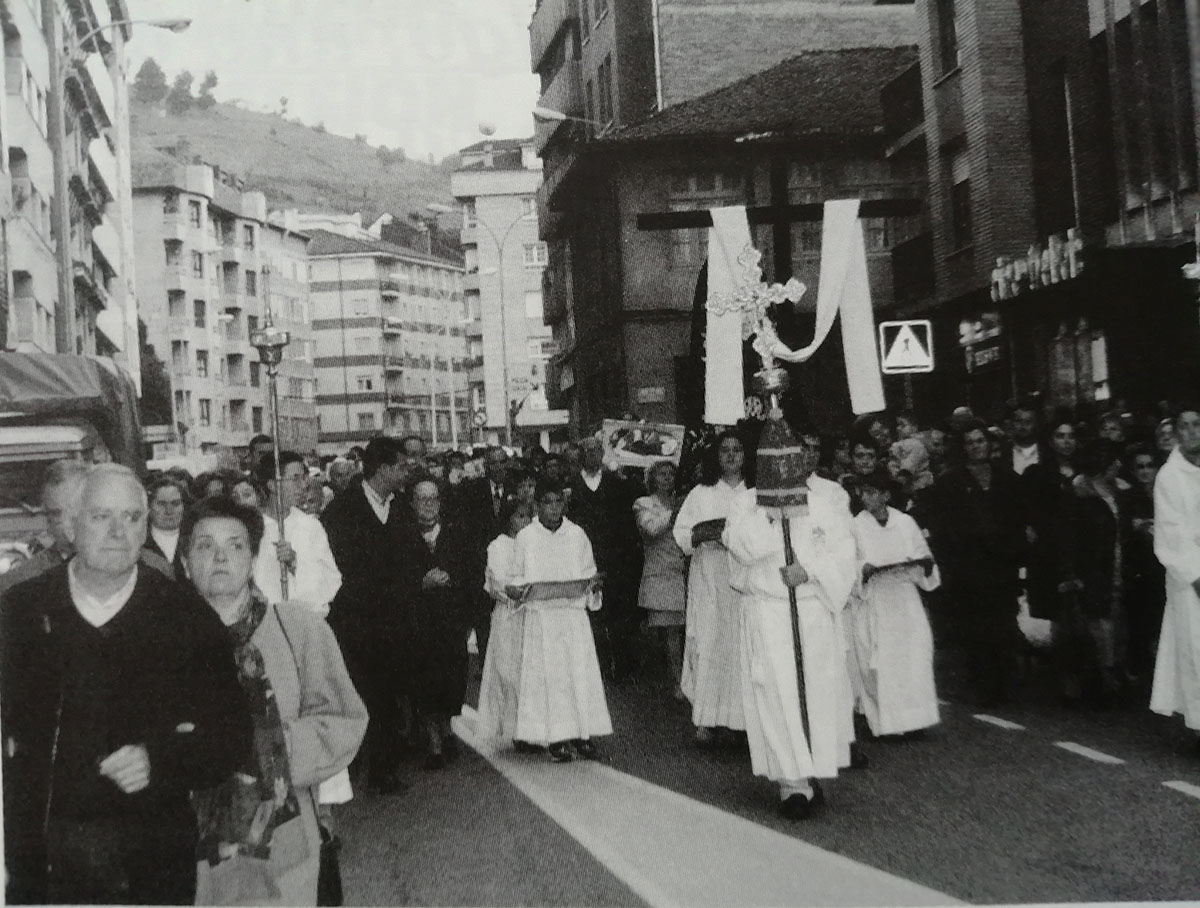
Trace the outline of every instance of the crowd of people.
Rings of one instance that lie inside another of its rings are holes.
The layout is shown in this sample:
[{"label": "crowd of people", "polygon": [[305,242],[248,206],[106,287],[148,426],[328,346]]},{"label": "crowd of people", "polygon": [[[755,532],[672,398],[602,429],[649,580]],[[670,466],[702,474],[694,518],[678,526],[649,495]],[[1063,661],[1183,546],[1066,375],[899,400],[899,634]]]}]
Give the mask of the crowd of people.
[{"label": "crowd of people", "polygon": [[[1006,702],[1037,622],[1051,629],[1042,657],[1065,705],[1104,704],[1153,680],[1150,708],[1200,725],[1200,412],[1188,408],[1151,423],[1118,411],[1087,421],[1019,402],[996,427],[959,407],[941,427],[923,427],[911,413],[865,415],[842,437],[825,438],[802,428],[791,448],[728,428],[678,463],[664,458],[644,471],[618,468],[595,436],[550,453],[534,446],[518,458],[498,446],[432,455],[419,437],[380,437],[324,462],[254,439],[245,471],[134,473],[117,465],[54,464],[42,494],[47,547],[2,578],[5,841],[10,901],[316,904],[321,853],[333,834],[332,808],[361,788],[383,796],[404,791],[403,755],[416,753],[430,772],[447,767],[459,749],[450,724],[466,700],[471,645],[483,660],[476,732],[557,763],[596,757],[596,740],[613,732],[604,686],[656,672],[670,679],[669,694],[688,706],[698,746],[747,745],[753,771],[778,782],[783,815],[803,819],[824,798],[818,781],[868,764],[859,740],[918,736],[940,721],[934,675],[935,642],[962,646],[974,695],[984,707]],[[754,482],[759,459],[794,456],[787,508]]]}]

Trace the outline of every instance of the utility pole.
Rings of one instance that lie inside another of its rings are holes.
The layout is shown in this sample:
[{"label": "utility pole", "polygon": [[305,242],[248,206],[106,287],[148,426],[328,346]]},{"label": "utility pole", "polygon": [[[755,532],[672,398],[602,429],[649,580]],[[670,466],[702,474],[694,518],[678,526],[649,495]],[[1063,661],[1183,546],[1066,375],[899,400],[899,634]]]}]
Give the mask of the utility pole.
[{"label": "utility pole", "polygon": [[[66,136],[65,103],[67,70],[71,64],[69,54],[64,58],[64,41],[71,24],[60,19],[59,5],[55,0],[41,0],[44,38],[48,49],[50,91],[47,96],[48,136],[52,155],[54,199],[51,208],[51,222],[54,233],[58,294],[55,316],[56,353],[78,353],[76,342],[75,303],[73,287],[73,264],[69,210],[68,165],[66,154]],[[61,21],[63,35],[58,34]]]}]

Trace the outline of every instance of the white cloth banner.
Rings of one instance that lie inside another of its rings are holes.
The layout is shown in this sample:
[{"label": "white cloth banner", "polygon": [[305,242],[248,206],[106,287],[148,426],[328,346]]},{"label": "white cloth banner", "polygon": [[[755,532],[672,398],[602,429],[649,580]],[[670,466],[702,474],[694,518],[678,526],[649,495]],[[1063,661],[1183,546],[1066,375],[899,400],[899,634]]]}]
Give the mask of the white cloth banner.
[{"label": "white cloth banner", "polygon": [[[828,200],[824,206],[822,248],[814,339],[808,346],[794,351],[779,342],[771,350],[776,359],[792,363],[806,362],[823,343],[840,311],[842,319],[843,348],[852,410],[856,415],[885,409],[862,227],[858,218],[859,200]],[[734,424],[744,413],[744,391],[742,383],[741,315],[736,312],[716,315],[710,307],[707,318],[706,402],[705,421],[716,424]],[[714,224],[709,237],[709,298],[734,291],[740,280],[737,258],[751,241],[743,207],[726,207],[712,211]]]},{"label": "white cloth banner", "polygon": [[[742,313],[738,311],[715,312],[711,305],[707,308],[706,329],[705,422],[714,425],[733,425],[745,416],[742,346]],[[743,205],[712,209],[713,227],[709,229],[707,297],[709,301],[731,296],[742,279],[742,268],[737,259],[753,243]]]}]

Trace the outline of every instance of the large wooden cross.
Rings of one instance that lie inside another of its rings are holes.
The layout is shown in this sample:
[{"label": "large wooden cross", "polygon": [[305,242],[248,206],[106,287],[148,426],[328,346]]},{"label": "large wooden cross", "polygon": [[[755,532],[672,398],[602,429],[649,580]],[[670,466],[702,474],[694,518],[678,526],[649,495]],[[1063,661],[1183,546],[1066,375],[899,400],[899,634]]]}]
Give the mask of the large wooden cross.
[{"label": "large wooden cross", "polygon": [[[769,182],[771,203],[763,206],[747,206],[746,213],[750,226],[772,224],[772,249],[770,273],[774,282],[783,283],[793,276],[791,224],[802,222],[821,222],[824,218],[824,203],[789,204],[786,160],[777,157],[770,161]],[[637,217],[637,228],[643,231],[657,231],[708,228],[713,225],[711,213],[705,210],[640,213]],[[905,217],[919,214],[923,204],[922,199],[907,197],[864,200],[860,205],[859,218]],[[795,343],[798,324],[789,306],[787,311],[774,313],[780,336],[787,342]],[[702,330],[698,321],[702,302],[698,295],[693,313],[693,357],[696,353],[698,331]],[[806,409],[792,394],[794,404]],[[753,192],[752,173],[747,182]],[[747,355],[746,363],[753,362],[753,355]],[[785,410],[793,409],[785,403]]]}]

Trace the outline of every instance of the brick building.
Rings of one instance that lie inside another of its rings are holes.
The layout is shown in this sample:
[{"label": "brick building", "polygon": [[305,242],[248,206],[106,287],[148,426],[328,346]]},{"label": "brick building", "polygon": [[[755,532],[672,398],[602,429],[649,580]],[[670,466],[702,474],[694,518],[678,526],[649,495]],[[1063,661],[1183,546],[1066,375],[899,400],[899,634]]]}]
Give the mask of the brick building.
[{"label": "brick building", "polygon": [[[1149,408],[1155,401],[1184,393],[1200,384],[1200,322],[1192,287],[1182,278],[1180,266],[1190,259],[1200,195],[1197,191],[1198,95],[1200,9],[1188,0],[918,0],[916,8],[921,56],[920,104],[911,74],[887,87],[909,119],[896,124],[896,151],[927,158],[931,232],[896,257],[897,272],[934,274],[932,290],[907,300],[909,311],[932,313],[941,365],[934,375],[913,379],[916,401],[934,417],[955,404],[970,403],[980,414],[993,415],[1012,397],[1036,391],[1049,406]],[[1063,249],[1084,269],[1062,265]]]}]

